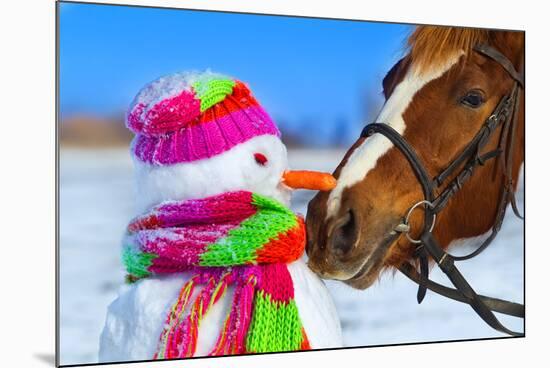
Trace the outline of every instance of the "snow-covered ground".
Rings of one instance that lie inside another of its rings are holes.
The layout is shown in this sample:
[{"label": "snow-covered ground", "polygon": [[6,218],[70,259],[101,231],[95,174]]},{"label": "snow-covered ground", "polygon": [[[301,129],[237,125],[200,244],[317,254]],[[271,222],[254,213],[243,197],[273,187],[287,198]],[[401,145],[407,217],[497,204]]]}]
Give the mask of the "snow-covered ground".
[{"label": "snow-covered ground", "polygon": [[[60,330],[61,364],[96,363],[99,335],[104,323],[106,307],[116,296],[116,291],[123,281],[124,274],[119,260],[120,242],[125,226],[134,213],[132,165],[127,150],[78,151],[80,150],[61,150],[60,172]],[[365,291],[357,291],[341,283],[329,281],[327,284],[335,300],[342,324],[346,346],[358,346],[503,336],[484,324],[467,305],[448,300],[429,292],[422,305],[416,303],[416,286],[400,274],[382,276],[379,283]],[[479,293],[523,303],[523,223],[509,212],[498,238],[481,256],[459,265],[461,270]],[[332,171],[345,152],[336,150],[294,150],[289,152],[291,167],[295,169],[311,169]],[[293,198],[293,209],[305,214],[307,203],[313,194],[300,190]],[[505,325],[516,330],[523,330],[522,319],[500,316]],[[448,284],[441,272],[435,269],[430,274],[434,280]],[[523,208],[523,198],[518,195],[519,204]]]}]

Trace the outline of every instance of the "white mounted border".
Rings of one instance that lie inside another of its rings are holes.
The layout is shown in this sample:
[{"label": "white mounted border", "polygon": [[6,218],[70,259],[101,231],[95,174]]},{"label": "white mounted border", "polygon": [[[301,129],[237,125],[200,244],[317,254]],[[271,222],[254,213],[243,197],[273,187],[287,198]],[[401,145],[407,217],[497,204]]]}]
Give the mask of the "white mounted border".
[{"label": "white mounted border", "polygon": [[[312,353],[300,353],[222,358],[155,363],[154,367],[266,367],[337,367],[358,365],[368,367],[407,366],[443,365],[447,368],[481,366],[516,367],[543,360],[548,344],[548,313],[550,309],[546,260],[550,258],[550,248],[547,241],[548,201],[547,188],[550,177],[546,155],[550,126],[546,120],[549,50],[547,46],[548,26],[546,3],[497,0],[486,1],[470,0],[444,3],[439,0],[423,1],[413,0],[371,1],[343,0],[334,1],[292,0],[255,1],[245,0],[171,0],[148,0],[144,1],[124,1],[128,4],[225,10],[403,22],[429,23],[523,29],[527,30],[527,130],[526,198],[527,216],[527,284],[526,289],[527,317],[526,338],[480,342],[444,343],[378,348],[350,349]],[[0,61],[2,73],[2,142],[0,149],[2,164],[2,178],[0,188],[3,260],[1,269],[3,302],[0,307],[1,334],[3,347],[0,359],[2,366],[51,367],[54,350],[54,291],[55,205],[54,56],[54,2],[50,0],[13,0],[1,3],[0,30],[4,57]],[[103,366],[106,367],[153,367],[150,363]]]}]

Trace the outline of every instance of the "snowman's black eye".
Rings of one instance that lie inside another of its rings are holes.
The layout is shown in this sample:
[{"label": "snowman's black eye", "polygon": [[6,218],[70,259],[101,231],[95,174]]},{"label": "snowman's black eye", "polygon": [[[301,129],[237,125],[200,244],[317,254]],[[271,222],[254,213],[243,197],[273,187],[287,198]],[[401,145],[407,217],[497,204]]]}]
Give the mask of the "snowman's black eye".
[{"label": "snowman's black eye", "polygon": [[264,166],[267,164],[268,160],[266,156],[261,153],[255,153],[254,156],[255,161],[259,164],[259,165]]}]

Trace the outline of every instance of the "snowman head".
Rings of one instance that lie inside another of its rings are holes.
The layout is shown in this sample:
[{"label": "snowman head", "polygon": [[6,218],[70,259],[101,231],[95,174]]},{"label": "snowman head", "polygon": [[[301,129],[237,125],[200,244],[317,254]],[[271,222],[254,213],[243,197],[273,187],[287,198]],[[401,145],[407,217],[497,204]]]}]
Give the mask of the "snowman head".
[{"label": "snowman head", "polygon": [[288,204],[290,196],[290,186],[283,183],[288,166],[286,149],[280,138],[280,132],[269,116],[258,103],[244,83],[225,76],[209,72],[201,73],[179,73],[159,78],[145,86],[138,94],[131,105],[126,118],[127,126],[136,134],[130,149],[136,166],[138,205],[142,211],[166,200],[181,200],[202,198],[230,191],[244,190],[266,195]]}]

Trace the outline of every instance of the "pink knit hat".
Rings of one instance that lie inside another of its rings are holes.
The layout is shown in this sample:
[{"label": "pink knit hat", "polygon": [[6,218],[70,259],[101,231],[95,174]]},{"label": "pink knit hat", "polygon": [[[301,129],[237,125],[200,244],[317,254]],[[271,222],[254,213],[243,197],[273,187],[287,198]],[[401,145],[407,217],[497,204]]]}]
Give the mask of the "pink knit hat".
[{"label": "pink knit hat", "polygon": [[126,118],[126,126],[136,133],[131,149],[132,153],[141,161],[157,165],[167,165],[198,160],[211,157],[226,151],[237,145],[257,136],[266,135],[280,136],[280,132],[267,114],[252,95],[247,86],[242,82],[217,74],[206,72],[204,73],[179,73],[159,78],[146,86],[139,92],[131,105]]}]

